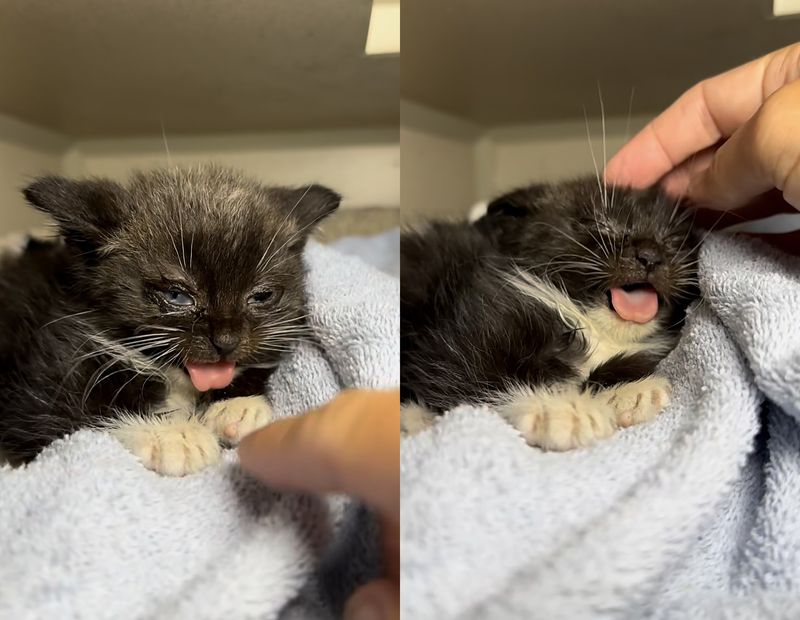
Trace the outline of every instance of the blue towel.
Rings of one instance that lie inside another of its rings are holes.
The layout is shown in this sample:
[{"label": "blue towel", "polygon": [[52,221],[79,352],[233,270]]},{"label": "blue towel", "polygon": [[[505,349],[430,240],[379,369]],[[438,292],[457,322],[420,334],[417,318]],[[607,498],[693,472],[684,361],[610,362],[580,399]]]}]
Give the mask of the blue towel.
[{"label": "blue towel", "polygon": [[654,422],[625,429],[589,448],[563,453],[549,453],[527,446],[517,432],[487,408],[464,407],[449,413],[432,429],[404,440],[402,447],[401,579],[403,617],[424,619],[743,618],[800,618],[800,261],[744,238],[713,234],[707,239],[701,252],[700,279],[704,299],[692,308],[680,343],[660,367],[675,385],[671,405]]},{"label": "blue towel", "polygon": [[[334,618],[351,589],[377,571],[375,528],[369,512],[340,497],[323,498],[275,493],[241,473],[234,451],[228,451],[219,465],[185,478],[165,478],[143,468],[116,440],[101,432],[81,431],[51,445],[31,464],[22,468],[0,467],[0,618],[26,619],[59,618],[123,619],[134,618]],[[310,320],[320,346],[305,345],[275,373],[267,389],[277,416],[295,414],[328,401],[343,387],[396,387],[399,381],[399,281],[353,258],[311,242],[306,254],[309,271]]]}]

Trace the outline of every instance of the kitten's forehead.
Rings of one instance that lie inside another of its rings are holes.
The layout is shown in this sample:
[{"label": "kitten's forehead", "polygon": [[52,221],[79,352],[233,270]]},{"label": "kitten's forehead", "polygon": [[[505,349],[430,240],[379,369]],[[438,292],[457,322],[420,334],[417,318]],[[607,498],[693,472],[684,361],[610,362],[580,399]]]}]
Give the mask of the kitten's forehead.
[{"label": "kitten's forehead", "polygon": [[136,243],[149,254],[155,254],[175,262],[183,269],[192,268],[252,272],[267,266],[272,262],[285,256],[297,231],[288,221],[271,221],[258,217],[246,217],[242,213],[219,219],[187,210],[179,218],[163,219],[160,225],[146,227],[136,238]]},{"label": "kitten's forehead", "polygon": [[286,265],[280,269],[296,276],[301,267],[299,261],[305,243],[317,224],[338,208],[341,197],[329,188],[313,183],[303,187],[268,186],[230,169],[205,165],[192,168],[173,168],[134,175],[128,187],[115,186],[111,202],[115,216],[102,239],[101,252],[135,257],[141,270],[147,271],[149,264],[171,265],[191,274],[199,281],[199,274],[213,275],[217,285],[224,286],[224,274],[233,274],[230,279],[248,283],[275,265]]},{"label": "kitten's forehead", "polygon": [[253,222],[269,221],[276,222],[284,217],[275,195],[253,180],[224,169],[208,168],[162,170],[135,176],[130,186],[128,195],[132,209],[157,219],[176,221],[188,213],[194,219],[205,219],[212,225],[219,222],[233,224],[244,221]]},{"label": "kitten's forehead", "polygon": [[229,171],[210,169],[177,169],[136,176],[129,189],[130,209],[138,214],[127,223],[126,230],[133,239],[145,244],[151,243],[160,248],[167,244],[190,244],[194,238],[194,251],[219,256],[239,254],[244,248],[260,246],[264,239],[287,237],[295,231],[297,226],[277,197],[256,182]]},{"label": "kitten's forehead", "polygon": [[[634,190],[627,188],[616,188],[613,190],[609,189],[607,193],[600,193],[599,204],[603,206],[602,211],[611,222],[622,228],[657,229],[662,228],[673,222],[677,222],[672,213],[675,206],[675,202],[659,192]],[[596,205],[592,204],[591,211],[596,210]]]}]

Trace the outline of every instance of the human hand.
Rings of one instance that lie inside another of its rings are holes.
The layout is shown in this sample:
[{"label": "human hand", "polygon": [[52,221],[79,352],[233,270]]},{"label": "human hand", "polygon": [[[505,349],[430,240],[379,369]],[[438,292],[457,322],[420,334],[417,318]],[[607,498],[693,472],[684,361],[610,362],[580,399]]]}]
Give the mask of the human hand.
[{"label": "human hand", "polygon": [[[738,212],[720,216],[721,224],[726,225],[800,209],[800,50],[800,43],[782,49],[695,85],[641,131],[608,162],[605,177],[613,183],[643,187],[660,181],[668,193],[689,198],[694,204],[712,209]],[[782,236],[778,244],[796,252],[800,245],[800,235]],[[775,235],[767,235],[768,240],[776,241]]]},{"label": "human hand", "polygon": [[273,488],[320,493],[347,493],[360,499],[375,510],[381,522],[384,578],[368,583],[357,590],[346,604],[344,618],[373,618],[377,620],[399,619],[399,494],[400,406],[399,391],[348,390],[343,392],[326,405],[304,415],[277,421],[244,438],[239,447],[240,462],[243,468]]}]

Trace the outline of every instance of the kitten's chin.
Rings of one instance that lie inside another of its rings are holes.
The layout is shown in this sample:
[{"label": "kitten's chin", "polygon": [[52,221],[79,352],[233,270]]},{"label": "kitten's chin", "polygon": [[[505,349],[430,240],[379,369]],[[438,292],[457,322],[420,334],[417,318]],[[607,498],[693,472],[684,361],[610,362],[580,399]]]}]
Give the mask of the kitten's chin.
[{"label": "kitten's chin", "polygon": [[201,363],[193,362],[186,362],[186,369],[192,383],[197,390],[203,392],[213,389],[223,389],[229,386],[234,379],[235,363],[231,362]]}]

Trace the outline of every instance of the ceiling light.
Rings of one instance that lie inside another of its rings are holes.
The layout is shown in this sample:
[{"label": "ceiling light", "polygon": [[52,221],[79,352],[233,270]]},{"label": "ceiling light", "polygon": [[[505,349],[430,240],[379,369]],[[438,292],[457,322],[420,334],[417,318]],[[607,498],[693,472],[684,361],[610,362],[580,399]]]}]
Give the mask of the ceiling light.
[{"label": "ceiling light", "polygon": [[373,0],[371,15],[365,49],[366,55],[400,54],[400,0]]},{"label": "ceiling light", "polygon": [[773,15],[776,17],[780,17],[800,14],[800,0],[773,0]]}]

